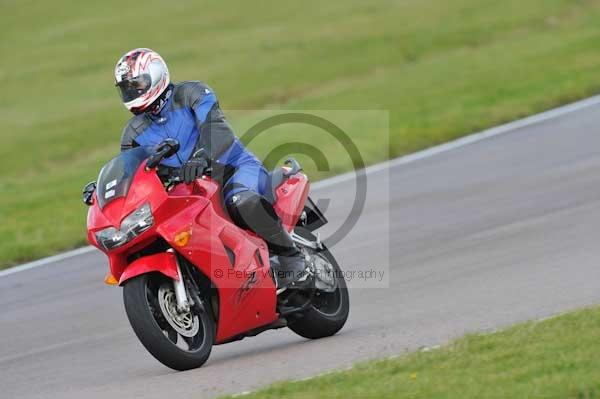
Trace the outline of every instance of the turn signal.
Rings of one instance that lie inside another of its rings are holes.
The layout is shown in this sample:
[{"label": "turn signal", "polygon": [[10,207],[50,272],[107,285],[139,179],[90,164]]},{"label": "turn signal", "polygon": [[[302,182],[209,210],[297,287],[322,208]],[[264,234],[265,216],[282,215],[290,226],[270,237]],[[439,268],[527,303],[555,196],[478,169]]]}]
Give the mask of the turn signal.
[{"label": "turn signal", "polygon": [[179,247],[183,247],[187,245],[191,237],[191,232],[189,231],[185,231],[178,233],[174,238],[174,243]]},{"label": "turn signal", "polygon": [[118,285],[119,281],[110,273],[108,273],[105,278],[104,282],[108,285]]}]

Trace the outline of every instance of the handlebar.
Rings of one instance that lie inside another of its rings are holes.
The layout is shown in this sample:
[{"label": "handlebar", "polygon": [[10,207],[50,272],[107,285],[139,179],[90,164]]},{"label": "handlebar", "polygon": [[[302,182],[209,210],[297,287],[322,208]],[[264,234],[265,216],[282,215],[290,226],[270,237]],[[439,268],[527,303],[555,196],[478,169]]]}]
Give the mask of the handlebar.
[{"label": "handlebar", "polygon": [[[171,168],[167,168],[162,174],[159,172],[160,177],[163,182],[168,182],[168,184],[178,184],[184,182],[180,175],[180,169]],[[203,172],[202,178],[207,177],[211,177],[213,169],[214,168],[210,167]],[[160,167],[159,170],[160,172]]]}]

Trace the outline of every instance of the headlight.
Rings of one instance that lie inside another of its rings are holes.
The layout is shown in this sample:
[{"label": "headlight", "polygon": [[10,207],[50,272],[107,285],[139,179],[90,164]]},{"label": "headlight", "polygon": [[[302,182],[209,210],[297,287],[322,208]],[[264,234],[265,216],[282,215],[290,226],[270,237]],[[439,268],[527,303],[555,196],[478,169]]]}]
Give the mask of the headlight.
[{"label": "headlight", "polygon": [[154,221],[149,203],[146,203],[129,215],[123,220],[119,229],[112,227],[107,228],[96,233],[96,238],[98,242],[108,250],[112,250],[125,244],[141,234],[152,226]]}]

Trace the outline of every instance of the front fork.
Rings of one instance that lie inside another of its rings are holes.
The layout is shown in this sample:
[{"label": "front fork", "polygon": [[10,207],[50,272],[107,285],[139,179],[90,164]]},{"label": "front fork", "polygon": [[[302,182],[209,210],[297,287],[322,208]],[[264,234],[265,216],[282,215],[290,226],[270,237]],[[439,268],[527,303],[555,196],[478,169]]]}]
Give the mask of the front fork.
[{"label": "front fork", "polygon": [[[177,271],[179,278],[173,280],[173,284],[176,298],[177,306],[177,310],[184,313],[190,311],[190,302],[188,299],[184,281],[184,277],[182,273],[179,260],[175,254],[175,259],[176,263]],[[174,252],[174,249],[168,249],[167,252]]]}]

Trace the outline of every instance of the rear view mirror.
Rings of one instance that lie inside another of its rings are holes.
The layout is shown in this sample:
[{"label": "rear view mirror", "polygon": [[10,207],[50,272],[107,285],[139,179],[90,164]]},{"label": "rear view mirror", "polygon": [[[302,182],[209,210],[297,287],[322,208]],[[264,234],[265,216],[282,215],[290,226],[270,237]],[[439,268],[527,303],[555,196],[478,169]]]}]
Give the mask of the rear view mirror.
[{"label": "rear view mirror", "polygon": [[93,181],[88,183],[84,186],[82,193],[82,199],[85,204],[89,206],[93,205],[93,195],[96,189],[96,183],[97,182]]},{"label": "rear view mirror", "polygon": [[146,165],[146,169],[153,169],[159,164],[162,159],[170,157],[175,154],[179,150],[180,146],[179,142],[175,139],[172,138],[168,138],[161,142],[158,146],[155,153],[149,157]]},{"label": "rear view mirror", "polygon": [[167,152],[165,153],[164,158],[168,158],[174,155],[179,150],[180,146],[179,142],[175,139],[171,138],[166,138],[159,146],[159,150],[162,148],[166,148]]}]

